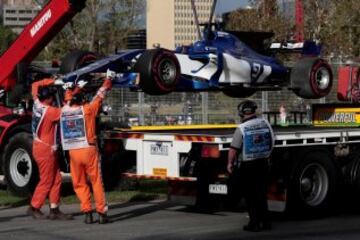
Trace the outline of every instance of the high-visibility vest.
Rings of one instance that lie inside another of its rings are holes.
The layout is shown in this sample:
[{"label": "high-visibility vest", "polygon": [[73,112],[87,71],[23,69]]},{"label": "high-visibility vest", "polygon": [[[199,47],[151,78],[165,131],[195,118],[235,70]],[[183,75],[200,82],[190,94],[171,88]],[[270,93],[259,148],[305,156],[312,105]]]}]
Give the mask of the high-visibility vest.
[{"label": "high-visibility vest", "polygon": [[33,105],[32,116],[32,131],[34,139],[34,140],[42,143],[46,145],[47,145],[55,150],[57,149],[56,141],[57,137],[56,131],[57,127],[58,126],[55,126],[54,139],[54,145],[50,145],[41,140],[39,136],[39,131],[47,111],[49,107],[41,103],[40,100],[36,99]]},{"label": "high-visibility vest", "polygon": [[64,150],[68,150],[84,148],[89,147],[88,139],[87,139],[85,122],[84,113],[83,107],[72,107],[65,105],[62,109],[60,120],[60,126],[61,138],[62,146]]},{"label": "high-visibility vest", "polygon": [[272,151],[274,144],[274,136],[273,131],[270,125],[266,120],[259,118],[255,118],[239,125],[242,135],[243,142],[242,145],[242,154],[241,158],[243,162],[264,158],[268,158]]}]

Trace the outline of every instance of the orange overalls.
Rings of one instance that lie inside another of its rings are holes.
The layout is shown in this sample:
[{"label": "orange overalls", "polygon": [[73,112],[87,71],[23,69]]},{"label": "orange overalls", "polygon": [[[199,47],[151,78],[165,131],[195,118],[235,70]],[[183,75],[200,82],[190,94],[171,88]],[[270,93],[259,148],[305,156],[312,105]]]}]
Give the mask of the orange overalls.
[{"label": "orange overalls", "polygon": [[[87,184],[87,176],[89,176],[92,185],[95,203],[96,203],[96,212],[103,214],[107,212],[108,208],[106,200],[101,173],[100,156],[97,148],[96,131],[96,118],[105,96],[106,91],[111,90],[111,80],[105,80],[102,86],[98,91],[96,95],[90,103],[82,106],[84,115],[86,136],[88,144],[88,147],[69,150],[70,158],[70,168],[74,190],[81,204],[80,208],[82,212],[92,212],[90,188]],[[79,109],[81,106],[75,106],[74,109]]]},{"label": "orange overalls", "polygon": [[33,133],[34,137],[33,146],[33,155],[39,170],[40,180],[33,194],[31,202],[31,206],[38,209],[42,207],[47,197],[49,197],[50,204],[58,204],[60,200],[61,177],[59,165],[57,160],[56,143],[56,136],[57,124],[60,118],[61,110],[62,109],[46,105],[39,100],[37,96],[39,87],[51,85],[55,82],[51,79],[44,79],[44,80],[36,82],[32,84],[32,93],[34,101],[33,114]]}]

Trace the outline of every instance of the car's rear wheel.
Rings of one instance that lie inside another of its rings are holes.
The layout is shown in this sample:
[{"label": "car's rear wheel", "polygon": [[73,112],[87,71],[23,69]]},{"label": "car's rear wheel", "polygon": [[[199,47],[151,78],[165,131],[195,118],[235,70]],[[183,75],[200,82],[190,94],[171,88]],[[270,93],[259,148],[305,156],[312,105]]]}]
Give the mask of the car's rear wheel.
[{"label": "car's rear wheel", "polygon": [[333,82],[333,74],[330,66],[325,60],[317,58],[303,58],[296,63],[291,72],[291,87],[296,95],[302,98],[309,99],[316,99],[324,97],[329,94],[331,90]]},{"label": "car's rear wheel", "polygon": [[174,91],[180,79],[181,72],[180,71],[180,65],[174,53],[170,51],[163,49],[153,49],[145,51],[137,62],[134,68],[134,71],[140,73],[140,86],[142,90],[146,93],[153,95],[160,95],[169,93]]}]

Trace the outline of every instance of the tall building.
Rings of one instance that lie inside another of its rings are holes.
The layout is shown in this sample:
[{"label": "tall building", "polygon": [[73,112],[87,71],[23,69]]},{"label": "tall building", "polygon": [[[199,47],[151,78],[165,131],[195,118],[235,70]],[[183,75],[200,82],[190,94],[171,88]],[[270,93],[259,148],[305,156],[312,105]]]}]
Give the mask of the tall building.
[{"label": "tall building", "polygon": [[[147,48],[153,48],[154,45],[159,45],[165,48],[173,49],[178,46],[190,44],[198,39],[198,35],[193,12],[190,0],[147,0]],[[213,0],[196,0],[195,3],[200,23],[207,23],[210,15]]]},{"label": "tall building", "polygon": [[14,6],[14,5],[19,6],[34,6],[36,5],[33,0],[3,0],[4,4]]},{"label": "tall building", "polygon": [[24,28],[37,14],[40,10],[40,7],[36,4],[35,4],[33,0],[4,0],[3,3],[3,22],[4,26],[8,26],[9,27],[15,32],[19,34]]}]

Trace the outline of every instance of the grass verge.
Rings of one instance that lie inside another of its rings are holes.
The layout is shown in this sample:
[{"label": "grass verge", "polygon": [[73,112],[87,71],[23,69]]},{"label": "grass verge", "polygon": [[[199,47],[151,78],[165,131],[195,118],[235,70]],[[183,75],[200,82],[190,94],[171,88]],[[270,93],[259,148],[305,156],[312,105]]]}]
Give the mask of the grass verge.
[{"label": "grass verge", "polygon": [[[107,200],[110,203],[118,203],[140,201],[146,201],[158,199],[165,199],[166,197],[167,185],[166,181],[144,180],[139,181],[133,180],[123,180],[119,187],[118,186],[115,190],[106,192]],[[0,190],[0,207],[16,207],[25,205],[29,204],[29,199],[15,196],[10,192],[6,190]],[[74,204],[79,202],[71,187],[71,184],[64,184],[62,193],[61,202],[63,204]]]},{"label": "grass verge", "polygon": [[0,206],[3,207],[15,207],[24,205],[28,204],[28,199],[26,198],[19,197],[12,195],[9,191],[5,190],[0,190]]}]

